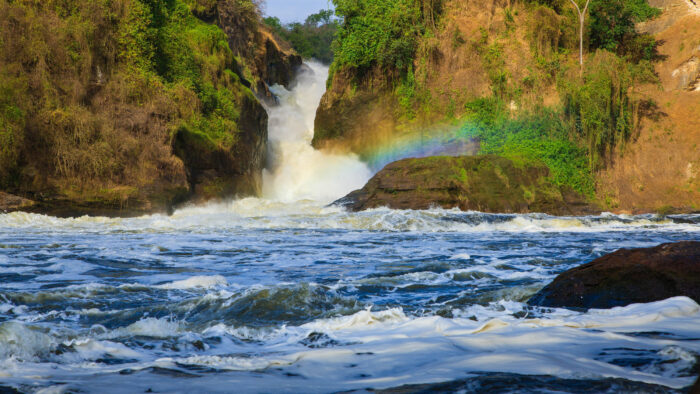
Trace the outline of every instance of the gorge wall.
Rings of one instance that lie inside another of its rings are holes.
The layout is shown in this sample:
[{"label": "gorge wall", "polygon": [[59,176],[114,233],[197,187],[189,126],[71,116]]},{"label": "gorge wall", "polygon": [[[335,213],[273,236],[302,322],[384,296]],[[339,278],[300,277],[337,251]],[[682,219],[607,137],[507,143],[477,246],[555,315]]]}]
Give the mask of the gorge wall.
[{"label": "gorge wall", "polygon": [[672,212],[700,212],[700,116],[700,92],[698,81],[700,73],[700,19],[700,6],[685,0],[651,0],[650,4],[663,9],[663,14],[654,20],[640,25],[639,29],[653,34],[662,44],[659,49],[666,58],[655,66],[660,84],[644,87],[645,94],[659,106],[660,114],[656,119],[644,119],[639,128],[635,142],[617,159],[614,166],[598,174],[600,198],[610,201],[613,209],[631,212],[649,211]]},{"label": "gorge wall", "polygon": [[[416,52],[408,71],[408,78],[402,78],[395,66],[382,67],[374,65],[362,70],[354,67],[336,67],[329,82],[329,88],[317,113],[314,146],[335,149],[349,149],[367,157],[367,147],[386,144],[400,136],[439,122],[449,122],[460,117],[465,111],[465,104],[475,98],[486,97],[501,88],[519,92],[527,104],[557,102],[558,96],[550,77],[536,65],[538,53],[549,53],[558,42],[572,39],[573,30],[566,28],[562,17],[548,9],[505,0],[447,0],[435,7],[436,21],[424,22],[424,15],[418,18],[426,30],[416,34]],[[441,2],[419,1],[423,10],[424,4]]]},{"label": "gorge wall", "polygon": [[90,214],[127,215],[166,211],[184,201],[260,194],[267,139],[267,115],[261,101],[275,102],[267,86],[278,83],[288,85],[302,59],[262,27],[256,6],[250,0],[102,1],[50,1],[38,2],[1,0],[0,5],[0,191],[29,200],[34,210],[62,215]]},{"label": "gorge wall", "polygon": [[[567,151],[586,151],[590,165],[562,169],[567,179],[580,172],[587,180],[564,181],[607,210],[622,212],[690,212],[700,210],[700,185],[698,177],[700,155],[698,118],[692,114],[700,110],[700,94],[697,83],[700,68],[699,15],[696,5],[684,0],[650,0],[649,5],[662,9],[659,16],[649,13],[651,20],[637,24],[638,38],[630,39],[629,51],[624,53],[613,45],[595,42],[587,25],[584,43],[585,67],[580,77],[578,62],[578,20],[570,4],[562,1],[451,0],[439,1],[418,0],[404,2],[416,5],[417,15],[413,16],[422,29],[414,34],[415,46],[408,65],[389,64],[380,59],[368,64],[336,61],[316,118],[314,147],[354,152],[371,162],[377,150],[417,134],[457,128],[468,129],[484,102],[498,101],[505,117],[517,120],[526,118],[527,127],[543,118],[556,118],[563,130],[556,138]],[[515,149],[487,150],[481,153],[531,154],[525,136]],[[567,156],[555,157],[558,147],[541,154],[551,167],[570,160]],[[504,131],[500,137],[498,128],[508,122],[493,123],[489,143],[512,138]],[[340,1],[340,11],[357,20],[367,9],[360,12]],[[549,124],[542,123],[533,135],[548,139]],[[614,101],[607,92],[622,91]],[[359,51],[356,47],[347,46],[348,52]],[[617,74],[622,65],[629,71]]]}]

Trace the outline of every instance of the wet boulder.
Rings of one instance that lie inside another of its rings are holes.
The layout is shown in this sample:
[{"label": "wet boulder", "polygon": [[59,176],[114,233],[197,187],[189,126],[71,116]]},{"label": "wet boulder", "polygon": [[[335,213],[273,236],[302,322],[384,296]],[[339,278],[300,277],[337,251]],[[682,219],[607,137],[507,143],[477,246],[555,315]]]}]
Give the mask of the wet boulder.
[{"label": "wet boulder", "polygon": [[493,213],[546,213],[556,215],[580,215],[600,213],[599,209],[587,201],[585,197],[568,188],[555,185],[551,180],[549,168],[543,164],[530,162],[518,162],[495,155],[454,157],[446,156],[406,159],[391,163],[377,174],[360,190],[355,191],[335,203],[354,211],[383,207],[420,210],[438,207],[449,209],[455,208]]},{"label": "wet boulder", "polygon": [[594,308],[603,309],[632,304],[653,302],[677,296],[688,296],[700,304],[700,241],[686,241],[661,245],[653,248],[631,249],[622,249],[565,272],[529,300],[530,305],[549,307]]}]

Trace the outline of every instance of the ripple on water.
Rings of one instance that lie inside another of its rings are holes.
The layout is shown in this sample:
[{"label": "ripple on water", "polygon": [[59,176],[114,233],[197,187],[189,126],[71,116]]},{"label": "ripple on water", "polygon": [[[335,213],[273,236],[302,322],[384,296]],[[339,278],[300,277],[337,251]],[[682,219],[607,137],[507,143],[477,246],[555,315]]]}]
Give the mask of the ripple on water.
[{"label": "ripple on water", "polygon": [[[492,387],[495,375],[527,387],[553,388],[590,383],[591,387],[617,387],[678,389],[690,384],[692,366],[700,350],[698,305],[685,298],[607,311],[579,312],[528,307],[523,302],[561,272],[621,247],[644,247],[684,239],[700,239],[696,216],[673,217],[605,215],[587,218],[554,218],[543,215],[494,215],[446,210],[415,212],[380,209],[356,214],[302,203],[297,206],[250,200],[186,209],[170,217],[57,219],[25,214],[0,215],[0,353],[3,381],[18,387],[36,381],[44,388],[61,381],[81,382],[72,388],[97,391],[106,384],[117,384],[129,391],[218,389],[230,381],[243,391],[302,386],[323,392],[451,381],[454,387]],[[190,386],[185,376],[197,376],[198,387]]]}]

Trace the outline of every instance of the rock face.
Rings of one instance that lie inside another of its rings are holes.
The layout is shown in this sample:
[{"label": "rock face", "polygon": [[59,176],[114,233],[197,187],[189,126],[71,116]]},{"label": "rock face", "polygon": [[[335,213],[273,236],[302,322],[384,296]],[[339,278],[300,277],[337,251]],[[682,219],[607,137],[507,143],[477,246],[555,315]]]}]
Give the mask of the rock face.
[{"label": "rock face", "polygon": [[237,135],[238,139],[233,149],[227,149],[215,145],[197,135],[182,129],[176,134],[173,144],[175,154],[182,159],[187,170],[187,177],[190,184],[191,198],[195,203],[227,196],[252,196],[259,195],[262,190],[262,171],[265,165],[268,138],[267,129],[268,118],[265,109],[253,96],[242,98],[240,126],[241,132]]},{"label": "rock face", "polygon": [[687,296],[700,303],[700,242],[690,241],[684,242],[665,244],[652,248],[638,249],[622,249],[559,275],[556,279],[529,300],[530,305],[553,307],[586,308],[608,308],[636,303],[654,302],[676,296]]},{"label": "rock face", "polygon": [[364,188],[353,192],[335,203],[354,211],[386,206],[395,209],[428,209],[432,207],[454,208],[499,213],[519,213],[538,212],[559,215],[577,215],[597,213],[597,209],[576,192],[553,185],[549,179],[549,169],[544,165],[516,163],[508,159],[493,155],[450,157],[444,156],[401,160],[388,165],[370,180]]},{"label": "rock face", "polygon": [[0,192],[0,213],[6,212],[10,212],[22,209],[28,208],[36,204],[35,202],[27,199],[6,193]]},{"label": "rock face", "polygon": [[[266,163],[268,119],[264,104],[275,104],[269,85],[290,85],[303,59],[267,31],[253,0],[233,0],[148,2],[137,0],[128,8],[112,2],[89,3],[71,0],[49,8],[37,4],[11,3],[0,6],[0,143],[0,190],[18,198],[0,195],[0,212],[22,210],[61,216],[101,215],[106,216],[131,216],[171,211],[183,202],[259,195],[262,188],[262,170]],[[123,33],[136,31],[141,8],[150,10],[143,18],[159,17],[153,32],[141,37]],[[75,24],[90,34],[72,33]],[[165,35],[174,45],[163,45]],[[86,41],[76,45],[75,35]],[[42,48],[36,54],[30,48]],[[46,62],[47,68],[35,67]]]},{"label": "rock face", "polygon": [[274,104],[274,97],[268,87],[278,83],[288,88],[295,76],[298,68],[302,66],[302,58],[289,48],[285,48],[267,30],[256,21],[252,21],[246,15],[239,2],[228,0],[216,0],[204,14],[203,18],[213,20],[227,35],[229,45],[234,54],[246,60],[252,77],[255,81],[247,81],[244,70],[236,70],[243,83],[253,90],[259,98],[269,104]]}]

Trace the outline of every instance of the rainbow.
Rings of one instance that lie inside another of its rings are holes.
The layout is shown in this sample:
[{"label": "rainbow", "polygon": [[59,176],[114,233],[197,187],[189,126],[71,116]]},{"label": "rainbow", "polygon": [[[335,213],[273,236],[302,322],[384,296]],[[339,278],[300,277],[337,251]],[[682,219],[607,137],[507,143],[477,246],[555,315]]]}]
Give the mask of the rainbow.
[{"label": "rainbow", "polygon": [[401,134],[396,135],[384,142],[373,145],[359,153],[362,159],[367,162],[375,172],[391,162],[407,158],[416,158],[432,156],[449,156],[472,155],[479,152],[479,143],[474,137],[474,129],[468,124],[463,123],[459,125],[444,125],[439,127],[425,128]]}]

